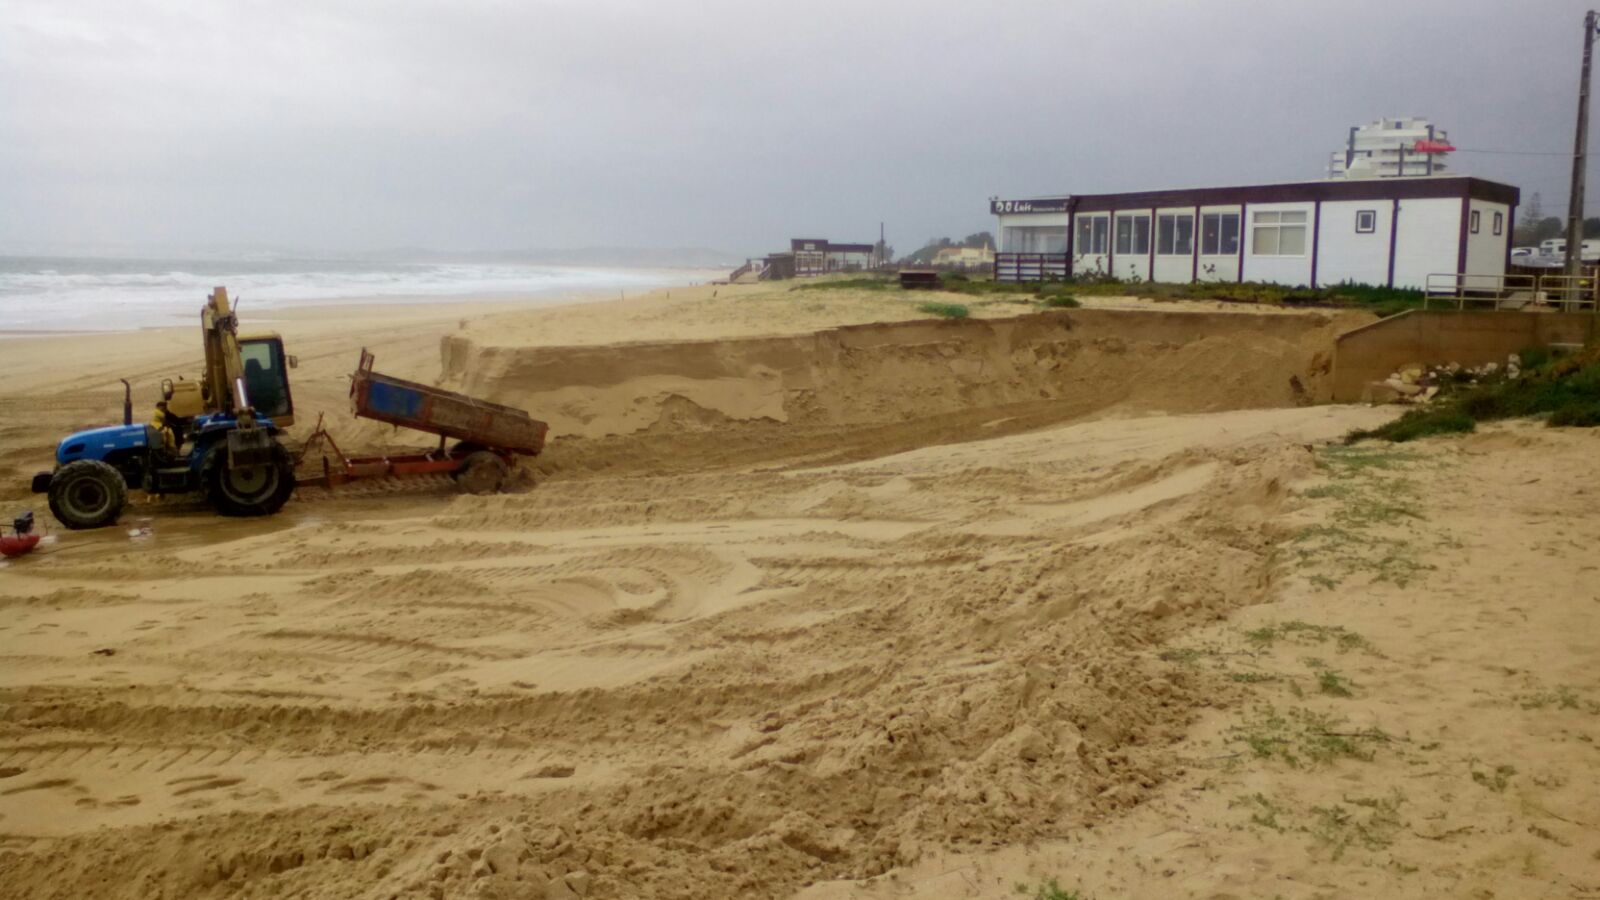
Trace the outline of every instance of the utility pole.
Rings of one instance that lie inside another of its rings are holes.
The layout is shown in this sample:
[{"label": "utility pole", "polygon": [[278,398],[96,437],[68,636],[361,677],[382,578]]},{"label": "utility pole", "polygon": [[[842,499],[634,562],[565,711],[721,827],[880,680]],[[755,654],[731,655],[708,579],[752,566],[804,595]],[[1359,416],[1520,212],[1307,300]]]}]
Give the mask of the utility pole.
[{"label": "utility pole", "polygon": [[1565,265],[1566,275],[1575,277],[1581,274],[1582,223],[1585,203],[1585,180],[1590,80],[1594,40],[1600,15],[1591,9],[1585,16],[1585,34],[1579,93],[1574,155],[1569,200]]}]

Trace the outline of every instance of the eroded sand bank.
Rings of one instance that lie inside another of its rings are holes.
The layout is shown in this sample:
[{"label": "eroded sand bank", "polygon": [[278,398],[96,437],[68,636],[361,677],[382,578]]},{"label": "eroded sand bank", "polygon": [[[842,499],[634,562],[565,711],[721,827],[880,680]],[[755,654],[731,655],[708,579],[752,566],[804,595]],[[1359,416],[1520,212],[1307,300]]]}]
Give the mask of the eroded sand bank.
[{"label": "eroded sand bank", "polygon": [[[1554,630],[1515,644],[1513,667],[1547,689],[1594,690],[1587,646],[1553,636],[1593,622],[1592,600],[1573,594],[1559,614],[1507,618],[1489,602],[1506,555],[1553,578],[1575,577],[1581,555],[1534,528],[1507,542],[1473,496],[1520,515],[1521,472],[1554,440],[1571,464],[1540,504],[1579,482],[1586,437],[1535,435],[1408,476],[1427,522],[1476,514],[1402,589],[1324,559],[1295,563],[1295,537],[1341,514],[1314,446],[1390,416],[1386,410],[1317,406],[1336,320],[1320,314],[1048,312],[982,307],[975,323],[917,322],[914,306],[869,298],[723,290],[469,320],[437,313],[364,335],[330,321],[280,323],[302,359],[296,397],[307,410],[342,411],[343,375],[363,342],[378,349],[380,368],[525,404],[560,433],[526,493],[460,498],[437,488],[302,495],[270,521],[222,521],[188,503],[143,504],[128,515],[151,530],[62,535],[46,555],[0,569],[0,880],[26,897],[690,897],[783,896],[808,885],[829,895],[1007,896],[1016,880],[1054,875],[1110,895],[1223,896],[1244,871],[1247,895],[1314,896],[1331,871],[1451,897],[1479,887],[1524,896],[1585,865],[1593,831],[1546,823],[1563,845],[1500,826],[1479,842],[1459,811],[1506,817],[1516,796],[1583,823],[1550,780],[1496,792],[1476,785],[1459,747],[1444,756],[1337,760],[1319,771],[1381,798],[1387,786],[1494,795],[1407,809],[1408,848],[1458,840],[1421,881],[1388,864],[1433,865],[1422,853],[1347,847],[1336,868],[1299,865],[1309,833],[1253,829],[1231,800],[1256,791],[1305,818],[1328,799],[1288,780],[1301,770],[1273,758],[1215,772],[1197,758],[1242,756],[1228,730],[1262,702],[1294,707],[1299,650],[1286,641],[1232,669],[1211,665],[1257,652],[1241,630],[1293,618],[1359,631],[1380,654],[1340,668],[1358,687],[1343,715],[1421,747],[1482,712],[1472,699],[1493,632],[1511,626]],[[25,391],[0,391],[0,462],[16,481],[49,450],[50,436],[116,410],[107,378],[38,354]],[[1592,719],[1526,722],[1547,780],[1592,753]],[[182,336],[152,334],[126,359],[144,386],[187,358]],[[1447,639],[1433,630],[1447,585],[1465,605]],[[405,436],[338,420],[356,445],[381,446]],[[698,333],[657,333],[691,308],[707,323]],[[1538,865],[1487,864],[1527,845],[1541,852]],[[1439,707],[1403,732],[1395,719]]]}]

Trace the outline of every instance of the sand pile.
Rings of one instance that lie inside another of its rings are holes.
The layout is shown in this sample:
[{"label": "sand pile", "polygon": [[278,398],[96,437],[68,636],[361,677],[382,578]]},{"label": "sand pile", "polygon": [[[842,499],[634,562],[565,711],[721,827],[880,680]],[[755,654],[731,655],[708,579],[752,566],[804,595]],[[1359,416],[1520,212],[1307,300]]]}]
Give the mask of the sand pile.
[{"label": "sand pile", "polygon": [[1332,339],[1359,317],[1105,310],[1074,310],[992,319],[897,322],[847,326],[797,336],[575,346],[526,346],[495,343],[492,337],[449,336],[441,344],[446,385],[531,410],[551,423],[553,435],[599,437],[651,430],[692,431],[750,422],[857,427],[901,423],[1046,401],[1075,414],[1112,407],[1179,412],[1296,405],[1327,400]]}]

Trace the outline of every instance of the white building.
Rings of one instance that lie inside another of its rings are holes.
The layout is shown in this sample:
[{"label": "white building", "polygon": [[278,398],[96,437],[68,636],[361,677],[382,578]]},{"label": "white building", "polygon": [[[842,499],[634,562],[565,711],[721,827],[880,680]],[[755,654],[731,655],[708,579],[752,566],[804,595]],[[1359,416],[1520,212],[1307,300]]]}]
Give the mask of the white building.
[{"label": "white building", "polygon": [[1033,200],[991,200],[1002,242],[995,263],[996,280],[1025,281],[1098,272],[1126,280],[1170,282],[1209,281],[1256,281],[1316,287],[1346,282],[1423,289],[1430,274],[1458,273],[1494,276],[1505,274],[1519,190],[1515,187],[1464,176],[1321,181],[1268,185],[1050,197]]},{"label": "white building", "polygon": [[1447,171],[1446,152],[1426,152],[1429,144],[1448,146],[1448,134],[1420,117],[1384,118],[1364,126],[1350,127],[1345,147],[1331,154],[1328,172],[1329,178],[1396,177],[1429,176],[1443,174]]},{"label": "white building", "polygon": [[994,262],[993,248],[986,245],[981,247],[947,247],[939,249],[935,254],[932,261],[935,266],[943,266],[961,269],[975,269],[986,268]]}]

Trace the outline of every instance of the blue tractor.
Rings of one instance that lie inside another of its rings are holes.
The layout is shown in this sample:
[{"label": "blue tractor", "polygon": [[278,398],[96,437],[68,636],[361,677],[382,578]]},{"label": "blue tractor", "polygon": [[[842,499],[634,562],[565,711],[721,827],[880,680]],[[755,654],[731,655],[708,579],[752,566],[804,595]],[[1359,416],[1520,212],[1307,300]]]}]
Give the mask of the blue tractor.
[{"label": "blue tractor", "polygon": [[241,336],[225,288],[215,288],[202,311],[206,372],[199,381],[163,381],[161,399],[150,424],[134,424],[130,385],[124,380],[123,424],[73,433],[58,444],[54,471],[33,476],[32,491],[48,494],[50,510],[67,528],[97,528],[114,524],[125,507],[129,489],[156,495],[202,493],[218,513],[237,517],[275,514],[288,501],[296,485],[294,459],[279,439],[280,429],[293,423],[293,404],[287,372],[294,361],[284,353],[282,338],[274,333]]}]

